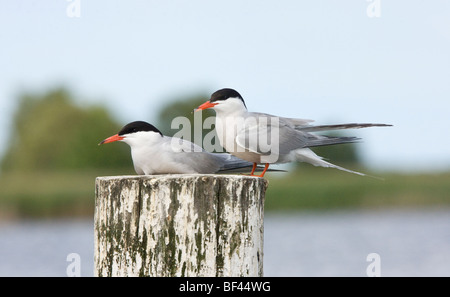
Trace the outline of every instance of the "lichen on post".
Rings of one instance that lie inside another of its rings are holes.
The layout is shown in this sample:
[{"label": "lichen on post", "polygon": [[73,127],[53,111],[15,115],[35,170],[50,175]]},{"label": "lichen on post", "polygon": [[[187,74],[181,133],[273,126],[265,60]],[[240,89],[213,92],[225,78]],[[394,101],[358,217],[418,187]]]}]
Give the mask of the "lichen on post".
[{"label": "lichen on post", "polygon": [[191,174],[183,175],[131,176],[101,177],[96,178],[94,274],[98,276],[263,276],[263,234],[264,200],[267,181],[261,178],[239,175],[202,175]]}]

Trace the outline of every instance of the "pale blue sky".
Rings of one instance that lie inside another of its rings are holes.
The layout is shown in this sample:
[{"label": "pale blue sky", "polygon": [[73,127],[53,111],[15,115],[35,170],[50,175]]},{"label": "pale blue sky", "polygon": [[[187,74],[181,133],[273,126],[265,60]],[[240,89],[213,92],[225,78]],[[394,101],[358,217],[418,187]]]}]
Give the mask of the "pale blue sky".
[{"label": "pale blue sky", "polygon": [[81,18],[69,18],[65,10],[71,2],[64,0],[41,1],[35,0],[0,0],[0,126],[0,152],[5,149],[13,111],[16,105],[17,94],[22,90],[43,90],[63,84],[67,86],[83,99],[82,104],[104,102],[123,123],[135,120],[154,121],[156,113],[166,100],[183,93],[211,92],[224,87],[233,87],[243,95],[249,109],[283,116],[315,119],[320,124],[351,122],[374,122],[391,123],[395,127],[357,130],[351,134],[364,138],[360,145],[366,164],[375,169],[414,170],[450,170],[450,141],[448,135],[450,120],[450,1],[380,0],[381,18],[369,18],[365,10],[372,3],[366,0],[280,1],[205,1],[194,0],[176,1],[107,1],[79,0]]}]

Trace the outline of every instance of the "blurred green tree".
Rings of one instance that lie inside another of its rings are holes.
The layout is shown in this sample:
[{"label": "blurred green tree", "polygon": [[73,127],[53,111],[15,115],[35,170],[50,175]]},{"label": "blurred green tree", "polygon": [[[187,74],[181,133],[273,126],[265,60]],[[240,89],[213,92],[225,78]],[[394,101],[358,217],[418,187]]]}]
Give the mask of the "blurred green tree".
[{"label": "blurred green tree", "polygon": [[107,146],[98,148],[97,144],[103,139],[116,133],[120,129],[120,125],[114,121],[106,109],[100,106],[94,106],[80,107],[75,104],[71,94],[62,87],[43,94],[24,93],[20,96],[17,110],[14,118],[13,127],[8,148],[1,162],[2,172],[15,171],[26,171],[79,169],[110,168],[130,166],[130,158],[128,146]]}]

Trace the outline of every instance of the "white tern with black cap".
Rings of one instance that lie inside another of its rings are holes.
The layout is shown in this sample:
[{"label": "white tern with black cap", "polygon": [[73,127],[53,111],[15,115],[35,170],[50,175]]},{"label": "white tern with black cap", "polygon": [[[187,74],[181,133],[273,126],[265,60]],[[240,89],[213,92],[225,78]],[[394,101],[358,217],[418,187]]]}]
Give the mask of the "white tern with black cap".
[{"label": "white tern with black cap", "polygon": [[163,135],[155,126],[143,121],[135,121],[126,125],[116,134],[103,140],[99,145],[118,141],[126,142],[131,148],[131,153],[134,166],[136,173],[141,175],[164,174],[177,174],[198,173],[205,174],[235,172],[248,172],[253,165],[251,162],[245,161],[227,153],[210,153],[190,141],[178,138],[170,137]]},{"label": "white tern with black cap", "polygon": [[[314,132],[343,129],[392,126],[387,124],[365,123],[355,123],[332,125],[311,125],[312,120],[280,117],[264,113],[249,112],[241,95],[235,89],[225,88],[213,93],[208,101],[198,107],[195,111],[211,108],[216,112],[215,127],[219,141],[226,151],[242,159],[253,163],[253,169],[257,168],[257,164],[266,164],[262,174],[257,176],[263,177],[270,164],[286,163],[296,161],[309,163],[315,166],[330,167],[360,175],[367,175],[362,173],[340,167],[324,160],[309,148],[313,147],[357,142],[360,138],[354,137],[338,137],[319,135],[310,132]],[[255,170],[251,170],[253,176]]]}]

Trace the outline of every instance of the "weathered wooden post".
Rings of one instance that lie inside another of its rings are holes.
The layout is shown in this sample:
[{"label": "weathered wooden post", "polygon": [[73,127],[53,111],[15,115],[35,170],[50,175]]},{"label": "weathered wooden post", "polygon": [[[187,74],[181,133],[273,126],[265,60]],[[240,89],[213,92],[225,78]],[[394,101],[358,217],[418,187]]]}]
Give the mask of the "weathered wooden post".
[{"label": "weathered wooden post", "polygon": [[96,179],[95,223],[95,262],[94,275],[99,276],[263,276],[263,232],[264,200],[267,181],[261,178],[238,175],[193,175],[120,176],[114,177],[100,177]]}]

